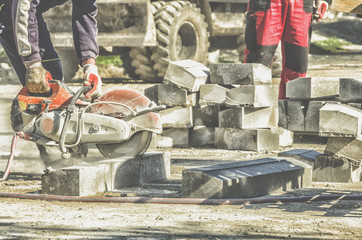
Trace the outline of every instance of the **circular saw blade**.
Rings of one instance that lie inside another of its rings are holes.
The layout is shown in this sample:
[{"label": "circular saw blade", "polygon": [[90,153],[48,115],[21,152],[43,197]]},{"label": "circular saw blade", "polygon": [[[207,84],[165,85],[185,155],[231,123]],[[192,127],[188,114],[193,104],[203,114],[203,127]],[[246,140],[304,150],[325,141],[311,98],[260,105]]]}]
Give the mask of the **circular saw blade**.
[{"label": "circular saw blade", "polygon": [[147,131],[141,131],[136,133],[128,140],[120,143],[104,144],[98,144],[96,145],[101,154],[107,158],[130,157],[135,157],[144,153],[147,149],[152,139],[152,134],[154,133]]}]

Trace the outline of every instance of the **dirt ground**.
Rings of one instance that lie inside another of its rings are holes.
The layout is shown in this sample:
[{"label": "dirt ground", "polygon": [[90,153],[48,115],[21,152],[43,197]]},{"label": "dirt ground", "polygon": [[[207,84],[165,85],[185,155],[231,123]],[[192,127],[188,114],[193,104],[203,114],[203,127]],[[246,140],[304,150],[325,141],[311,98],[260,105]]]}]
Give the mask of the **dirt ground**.
[{"label": "dirt ground", "polygon": [[[228,205],[145,204],[119,203],[91,203],[65,202],[0,198],[0,239],[362,239],[362,200],[338,200],[332,201],[283,203],[279,202],[260,204]],[[181,182],[181,172],[184,168],[209,165],[223,162],[261,158],[267,156],[275,156],[278,152],[296,148],[312,149],[323,152],[326,140],[318,137],[296,136],[294,147],[268,153],[259,153],[210,149],[167,149],[172,155],[171,178],[167,187],[157,189],[153,186],[129,189],[115,193],[107,193],[106,196],[179,197]],[[360,77],[362,73],[362,55],[356,51],[352,53],[343,53],[327,55],[316,55],[310,56],[309,76]],[[288,192],[277,192],[272,196],[314,196],[322,194],[362,194],[362,182],[354,183],[326,183],[314,182],[311,188],[295,190]],[[10,176],[10,181],[0,182],[0,192],[34,193],[41,189],[40,176],[19,174]],[[6,154],[9,143],[7,139],[0,144],[2,164],[6,161]],[[36,152],[29,151],[18,154],[19,159],[29,157],[34,161],[38,161]],[[123,84],[122,86],[141,89],[148,85]]]}]

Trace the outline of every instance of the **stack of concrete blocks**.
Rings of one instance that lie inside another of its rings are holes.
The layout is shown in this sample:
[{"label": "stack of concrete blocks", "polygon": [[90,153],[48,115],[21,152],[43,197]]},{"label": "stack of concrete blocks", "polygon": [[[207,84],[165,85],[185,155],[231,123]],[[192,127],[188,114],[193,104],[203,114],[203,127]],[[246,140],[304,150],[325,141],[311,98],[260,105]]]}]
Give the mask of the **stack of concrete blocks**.
[{"label": "stack of concrete blocks", "polygon": [[300,78],[291,81],[286,84],[286,97],[289,99],[283,100],[279,100],[279,126],[299,134],[309,134],[318,135],[319,129],[319,111],[326,103],[337,103],[332,100],[339,95],[339,78],[329,77],[306,77]]},{"label": "stack of concrete blocks", "polygon": [[194,121],[199,125],[199,120],[194,120],[194,114],[209,114],[209,110],[200,110],[198,104],[198,96],[201,85],[207,82],[209,75],[209,69],[202,64],[192,60],[184,60],[180,61],[175,61],[170,63],[166,72],[164,79],[164,84],[158,84],[144,90],[145,96],[159,105],[165,105],[167,109],[160,111],[161,120],[163,129],[162,135],[158,136],[154,144],[157,147],[188,147],[194,143],[197,136],[200,139],[195,143],[208,143],[211,141],[203,140],[200,137],[200,133],[207,134],[207,129],[194,128]]},{"label": "stack of concrete blocks", "polygon": [[272,74],[270,69],[260,64],[210,64],[210,84],[201,85],[199,105],[215,105],[220,107],[219,120],[218,126],[215,130],[215,135],[214,144],[218,148],[253,151],[271,151],[279,149],[280,145],[284,146],[293,144],[290,131],[289,134],[289,141],[285,142],[279,140],[284,139],[286,131],[282,128],[278,128],[278,96],[279,86],[272,84]]},{"label": "stack of concrete blocks", "polygon": [[213,146],[218,148],[253,151],[270,151],[279,149],[279,147],[292,145],[293,141],[292,133],[278,126],[278,85],[272,84],[272,77],[271,70],[261,64],[211,64],[210,69],[199,63],[191,60],[183,60],[170,63],[164,78],[164,84],[158,84],[144,90],[146,97],[160,105],[167,105],[166,109],[160,112],[162,124],[164,129],[163,134],[156,139],[156,147],[188,147]]},{"label": "stack of concrete blocks", "polygon": [[362,110],[360,93],[362,92],[362,80],[354,79],[327,77],[319,78],[301,78],[288,82],[286,86],[286,95],[289,100],[280,100],[279,103],[280,116],[279,125],[295,132],[302,134],[313,134],[328,138],[327,146],[323,154],[318,155],[313,162],[313,180],[318,181],[339,182],[360,181],[362,156],[362,150],[360,142],[362,119]]},{"label": "stack of concrete blocks", "polygon": [[339,99],[348,104],[327,104],[321,108],[319,121],[320,135],[328,137],[328,141],[324,153],[316,158],[315,171],[320,171],[317,175],[316,181],[351,182],[357,182],[362,180],[362,109],[361,105],[362,99],[362,79],[348,78],[341,78],[339,82]]}]

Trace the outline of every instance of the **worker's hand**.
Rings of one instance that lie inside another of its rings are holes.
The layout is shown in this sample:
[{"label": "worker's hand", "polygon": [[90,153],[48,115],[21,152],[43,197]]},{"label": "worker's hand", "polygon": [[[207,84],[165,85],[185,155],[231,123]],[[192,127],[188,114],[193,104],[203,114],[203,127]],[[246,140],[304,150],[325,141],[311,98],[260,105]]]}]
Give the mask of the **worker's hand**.
[{"label": "worker's hand", "polygon": [[315,21],[320,22],[322,19],[325,13],[325,11],[323,12],[322,13],[320,8],[321,6],[321,0],[314,0],[313,5],[313,20],[317,20]]},{"label": "worker's hand", "polygon": [[92,86],[92,88],[89,92],[85,93],[85,97],[88,98],[98,98],[102,93],[102,82],[100,77],[98,73],[98,69],[96,65],[91,64],[87,64],[83,66],[84,78],[83,86]]},{"label": "worker's hand", "polygon": [[28,89],[29,92],[34,93],[41,93],[39,94],[45,93],[49,93],[50,91],[50,87],[48,81],[50,79],[52,79],[50,74],[47,70],[43,68],[41,62],[34,62],[36,63],[25,64],[26,68],[26,85]]}]

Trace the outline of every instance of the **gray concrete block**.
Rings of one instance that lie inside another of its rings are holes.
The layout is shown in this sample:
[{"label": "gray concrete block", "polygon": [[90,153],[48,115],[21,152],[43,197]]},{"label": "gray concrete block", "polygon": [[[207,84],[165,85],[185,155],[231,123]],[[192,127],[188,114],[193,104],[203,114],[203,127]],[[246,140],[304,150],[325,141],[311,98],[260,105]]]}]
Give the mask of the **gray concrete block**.
[{"label": "gray concrete block", "polygon": [[302,132],[305,130],[305,115],[307,110],[308,104],[308,102],[304,101],[296,101],[291,100],[287,101],[287,126],[288,130]]},{"label": "gray concrete block", "polygon": [[362,137],[360,136],[356,138],[328,138],[328,140],[324,153],[328,155],[334,155],[340,157],[345,158],[353,164],[358,165],[362,165]]},{"label": "gray concrete block", "polygon": [[198,92],[201,84],[205,84],[207,82],[209,75],[209,69],[201,63],[191,60],[182,60],[170,62],[166,71],[165,76],[163,82],[170,85],[174,85],[180,88],[186,89],[190,92]]},{"label": "gray concrete block", "polygon": [[283,128],[288,129],[287,112],[287,104],[288,100],[278,100],[279,116],[278,125],[278,126]]},{"label": "gray concrete block", "polygon": [[190,106],[186,107],[176,106],[177,107],[168,108],[161,111],[159,113],[161,117],[161,121],[163,129],[164,128],[189,128],[193,126],[193,120],[192,107]]},{"label": "gray concrete block", "polygon": [[361,94],[362,90],[362,79],[360,78],[340,78],[339,87],[339,97],[344,100],[361,100],[362,98]]},{"label": "gray concrete block", "polygon": [[313,175],[313,181],[322,182],[345,182],[343,183],[352,182],[357,182],[361,181],[362,165],[357,166],[352,163],[344,158],[338,157],[334,155],[330,156],[331,155],[318,155],[314,166]]},{"label": "gray concrete block", "polygon": [[219,125],[218,116],[220,111],[220,107],[218,106],[197,106],[193,108],[193,120],[194,126],[195,126],[217,127]]},{"label": "gray concrete block", "polygon": [[276,191],[285,191],[297,188],[310,187],[312,178],[312,167],[295,160],[279,158],[264,158],[261,159],[224,164],[192,169],[184,170],[182,178],[182,196],[192,198],[248,198],[266,195]]},{"label": "gray concrete block", "polygon": [[65,168],[61,169],[42,175],[42,194],[49,194],[71,196],[85,196],[94,195],[98,193],[103,192],[110,191],[109,186],[107,183],[111,182],[110,174],[110,170],[109,166],[105,165],[101,165],[97,166],[81,166]]},{"label": "gray concrete block", "polygon": [[294,158],[307,164],[313,167],[315,163],[317,155],[318,156],[323,154],[317,151],[306,149],[294,149],[287,151],[278,153],[278,156],[283,157],[287,157]]},{"label": "gray concrete block", "polygon": [[148,153],[138,157],[140,159],[141,165],[141,184],[155,182],[163,180],[170,178],[171,170],[171,157],[170,152],[156,152],[152,153]]},{"label": "gray concrete block", "polygon": [[197,147],[209,145],[213,145],[214,143],[215,128],[214,127],[198,126],[193,127],[195,128],[190,128],[190,137],[189,139],[191,148],[192,147]]},{"label": "gray concrete block", "polygon": [[362,103],[347,103],[347,105],[353,107],[357,109],[362,110]]},{"label": "gray concrete block", "polygon": [[150,144],[149,149],[166,148],[172,148],[173,146],[173,139],[169,137],[164,136],[157,134],[153,134],[152,139]]},{"label": "gray concrete block", "polygon": [[278,123],[278,107],[251,108],[249,107],[238,107],[234,108],[229,108],[219,112],[219,128],[235,128],[248,129],[267,128],[276,127]]},{"label": "gray concrete block", "polygon": [[292,99],[305,99],[326,98],[334,97],[338,96],[339,92],[339,78],[333,77],[303,77],[287,82],[286,87],[286,97]]},{"label": "gray concrete block", "polygon": [[102,161],[91,165],[81,166],[75,166],[59,169],[53,172],[46,172],[42,177],[42,193],[49,194],[72,196],[88,196],[107,191],[113,191],[120,188],[139,186],[139,185],[162,180],[169,178],[170,174],[170,154],[166,152],[159,153],[155,152],[153,153],[147,153],[141,156],[129,159],[114,159]]},{"label": "gray concrete block", "polygon": [[346,105],[340,104],[330,104],[328,103],[320,109],[319,132],[319,136],[340,137],[357,137],[361,133],[362,115],[362,111]]},{"label": "gray concrete block", "polygon": [[173,147],[188,147],[189,145],[189,129],[187,128],[171,128],[167,129],[164,129],[162,135],[166,137],[170,137],[171,138],[173,143]]},{"label": "gray concrete block", "polygon": [[214,144],[217,148],[233,150],[243,150],[260,152],[261,151],[271,151],[279,149],[279,135],[273,132],[269,129],[245,129],[223,128],[215,128],[215,133]]},{"label": "gray concrete block", "polygon": [[197,102],[197,94],[195,93],[188,93],[187,90],[181,89],[177,87],[163,84],[158,84],[144,90],[144,92],[145,96],[159,105],[171,106],[195,106]]},{"label": "gray concrete block", "polygon": [[224,105],[226,98],[226,94],[228,90],[228,89],[219,85],[215,84],[205,84],[200,86],[200,89],[199,104],[202,105],[217,106]]},{"label": "gray concrete block", "polygon": [[294,133],[291,131],[281,127],[275,127],[271,128],[271,130],[272,132],[278,134],[279,136],[279,146],[282,147],[288,147],[293,145],[294,141]]},{"label": "gray concrete block", "polygon": [[271,84],[272,78],[272,73],[270,68],[268,68],[262,64],[252,63],[220,63],[216,64],[209,64],[210,72],[210,82],[213,83],[223,85],[232,85],[236,84],[241,85],[250,85],[267,84]]},{"label": "gray concrete block", "polygon": [[325,104],[329,103],[333,103],[337,104],[337,102],[316,101],[315,101],[310,101],[308,104],[308,105],[305,117],[305,131],[308,132],[319,132],[319,124],[320,110]]},{"label": "gray concrete block", "polygon": [[241,86],[231,89],[226,93],[226,98],[225,102],[226,106],[242,106],[263,107],[278,106],[278,98],[279,86],[275,85],[241,85]]}]

